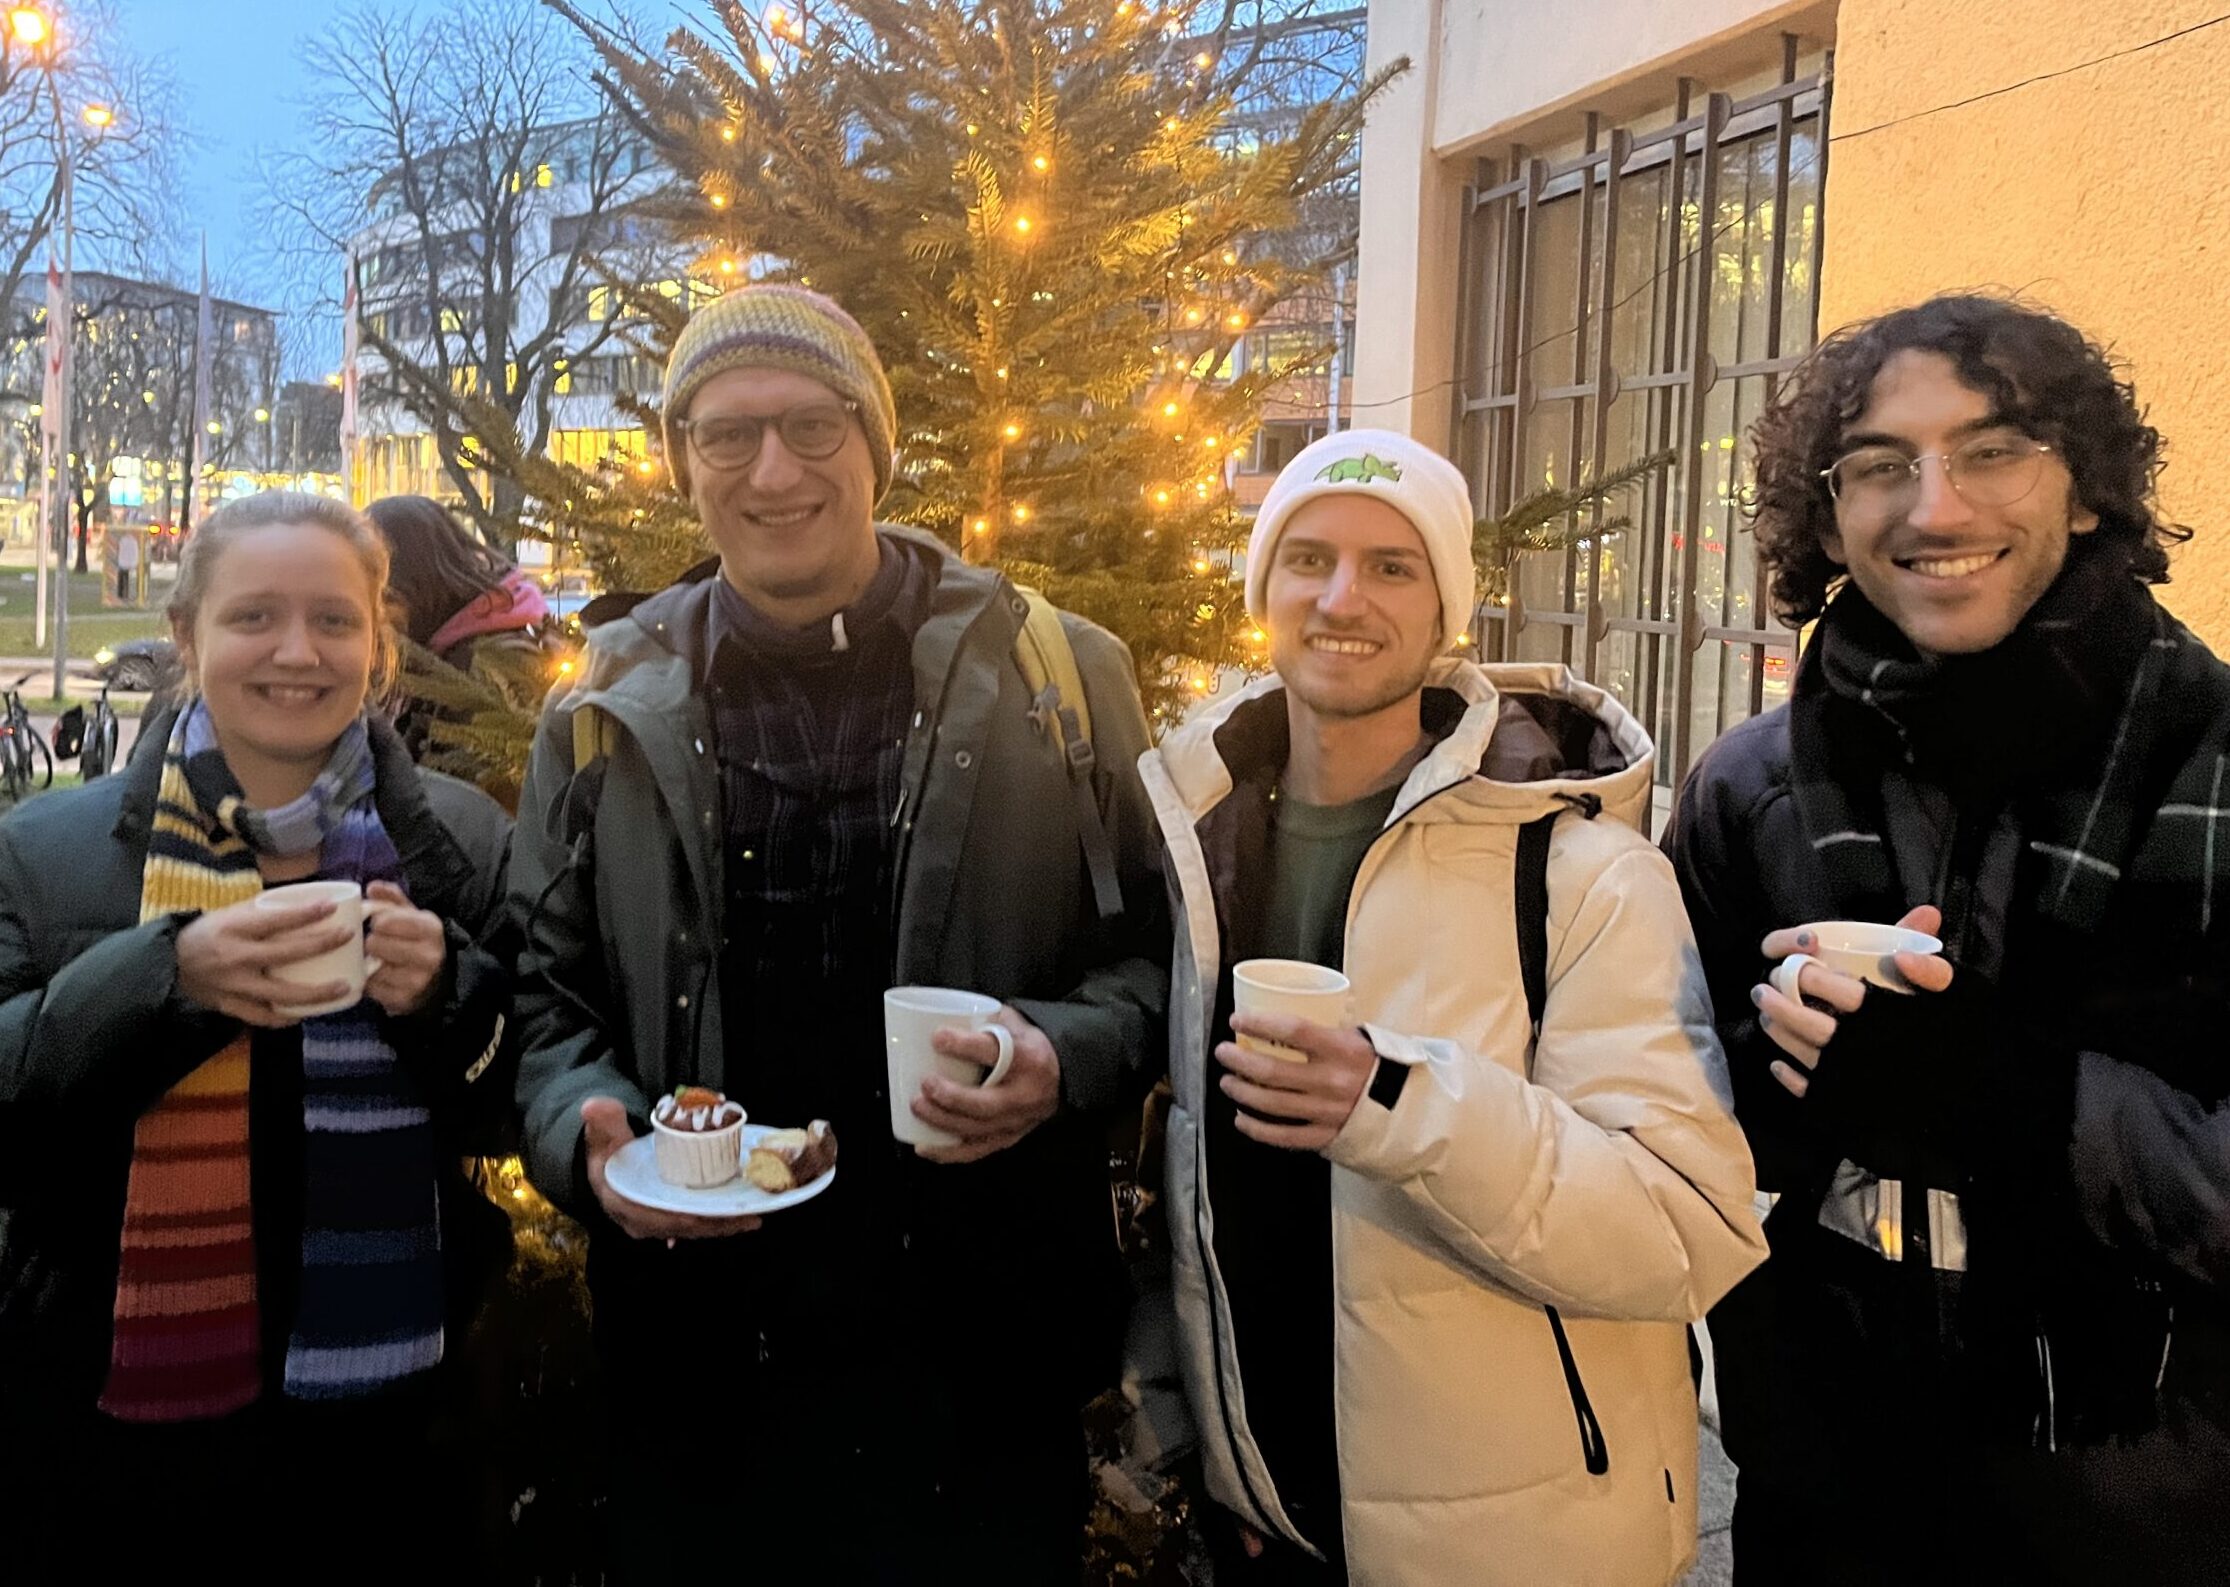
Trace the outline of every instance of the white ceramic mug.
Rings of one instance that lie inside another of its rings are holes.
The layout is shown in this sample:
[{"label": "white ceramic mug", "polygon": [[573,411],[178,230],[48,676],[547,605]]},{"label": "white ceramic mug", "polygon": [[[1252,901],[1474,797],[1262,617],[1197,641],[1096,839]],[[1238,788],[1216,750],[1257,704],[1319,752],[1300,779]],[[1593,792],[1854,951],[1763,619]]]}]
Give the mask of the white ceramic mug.
[{"label": "white ceramic mug", "polygon": [[[1286,1014],[1329,1028],[1353,1025],[1350,979],[1338,971],[1304,961],[1281,959],[1252,959],[1234,966],[1234,1001],[1236,1012]],[[1240,1034],[1236,1041],[1244,1049],[1291,1062],[1306,1062],[1306,1055],[1295,1048]]]},{"label": "white ceramic mug", "polygon": [[[963,990],[927,987],[899,987],[884,993],[890,1113],[893,1135],[898,1141],[915,1146],[948,1146],[958,1144],[959,1138],[916,1117],[910,1108],[928,1075],[939,1074],[960,1086],[993,1085],[1005,1079],[1014,1058],[1013,1034],[994,1019],[1002,1004],[995,997]],[[936,1032],[947,1030],[991,1033],[998,1046],[998,1059],[988,1071],[976,1064],[941,1053],[932,1044]]]},{"label": "white ceramic mug", "polygon": [[338,981],[347,983],[350,991],[331,1002],[281,1006],[279,1012],[294,1020],[335,1012],[351,1007],[362,998],[366,980],[384,966],[365,952],[364,928],[379,910],[393,905],[365,898],[361,885],[347,881],[312,881],[267,888],[254,899],[258,908],[280,909],[329,900],[336,906],[332,920],[357,927],[351,939],[326,952],[271,968],[273,978],[310,989]]},{"label": "white ceramic mug", "polygon": [[1815,946],[1784,959],[1773,971],[1768,982],[1785,997],[1800,1001],[1799,979],[1804,964],[1815,963],[1895,993],[1910,994],[1914,989],[1895,966],[1894,955],[1900,951],[1932,956],[1941,952],[1943,943],[1933,936],[1897,926],[1855,921],[1825,921],[1799,928],[1810,934]]}]

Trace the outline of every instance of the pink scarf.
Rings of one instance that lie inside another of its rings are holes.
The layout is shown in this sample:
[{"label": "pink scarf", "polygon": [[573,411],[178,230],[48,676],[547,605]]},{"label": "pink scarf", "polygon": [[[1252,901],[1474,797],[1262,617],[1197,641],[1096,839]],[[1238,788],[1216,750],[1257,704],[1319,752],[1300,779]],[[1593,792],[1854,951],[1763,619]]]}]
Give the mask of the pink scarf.
[{"label": "pink scarf", "polygon": [[426,647],[438,655],[464,640],[491,633],[528,628],[546,620],[550,612],[541,590],[522,572],[515,569],[504,576],[496,589],[483,593],[445,622],[431,637]]}]

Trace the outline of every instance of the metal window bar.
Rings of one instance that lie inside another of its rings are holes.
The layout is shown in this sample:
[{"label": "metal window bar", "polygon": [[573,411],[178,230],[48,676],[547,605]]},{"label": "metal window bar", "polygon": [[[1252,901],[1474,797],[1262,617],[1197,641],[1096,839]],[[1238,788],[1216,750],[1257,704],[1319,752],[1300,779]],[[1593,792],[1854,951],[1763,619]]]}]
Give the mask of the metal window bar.
[{"label": "metal window bar", "polygon": [[[1754,547],[1722,543],[1727,560],[1715,601],[1700,588],[1699,561],[1706,537],[1705,469],[1733,464],[1705,452],[1706,409],[1720,392],[1735,422],[1764,401],[1813,344],[1824,225],[1811,225],[1800,326],[1787,325],[1792,247],[1791,166],[1799,136],[1807,133],[1816,163],[1810,190],[1823,195],[1832,55],[1813,74],[1799,72],[1800,41],[1786,35],[1776,84],[1739,100],[1681,79],[1669,124],[1637,135],[1589,114],[1580,153],[1553,163],[1519,146],[1480,162],[1465,195],[1458,291],[1460,337],[1454,410],[1455,451],[1482,515],[1498,514],[1542,482],[1528,473],[1529,443],[1561,436],[1560,478],[1589,479],[1616,463],[1612,407],[1624,396],[1643,405],[1623,421],[1650,449],[1676,453],[1674,469],[1646,490],[1629,516],[1617,601],[1606,588],[1606,544],[1598,533],[1561,560],[1554,602],[1526,595],[1549,580],[1536,568],[1513,575],[1508,604],[1484,610],[1473,632],[1483,659],[1515,659],[1530,628],[1580,675],[1618,686],[1605,653],[1624,634],[1631,647],[1620,692],[1660,743],[1659,780],[1675,790],[1715,732],[1764,708],[1769,655],[1792,668],[1796,636],[1766,624],[1769,591]],[[1723,237],[1737,227],[1739,280],[1762,274],[1766,287],[1760,325],[1745,318],[1739,296],[1720,359],[1713,356],[1714,285]],[[1621,280],[1622,188],[1641,179],[1663,193],[1647,280]],[[1719,214],[1722,159],[1771,148],[1771,222],[1746,209],[1728,226]],[[1551,204],[1578,205],[1570,259],[1544,257],[1542,215]],[[1639,300],[1646,368],[1623,369],[1616,332],[1630,300]],[[1571,317],[1536,328],[1536,300],[1569,269]],[[1534,353],[1572,336],[1571,358],[1536,374]],[[1749,593],[1741,594],[1732,557],[1747,549]],[[1599,530],[1606,513],[1590,508],[1589,528]],[[1566,403],[1563,425],[1544,406]]]}]

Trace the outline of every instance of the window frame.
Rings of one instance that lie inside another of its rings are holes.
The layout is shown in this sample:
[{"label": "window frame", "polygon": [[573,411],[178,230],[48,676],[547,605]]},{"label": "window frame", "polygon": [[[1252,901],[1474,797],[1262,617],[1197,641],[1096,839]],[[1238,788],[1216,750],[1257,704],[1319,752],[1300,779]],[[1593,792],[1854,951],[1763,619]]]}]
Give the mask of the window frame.
[{"label": "window frame", "polygon": [[[1553,162],[1520,145],[1479,161],[1463,197],[1451,435],[1481,516],[1498,515],[1541,482],[1522,479],[1531,425],[1569,423],[1566,457],[1575,477],[1592,477],[1612,452],[1610,411],[1619,396],[1664,387],[1666,399],[1649,403],[1649,450],[1673,450],[1679,459],[1655,489],[1636,497],[1629,544],[1636,551],[1634,615],[1613,614],[1603,600],[1601,558],[1576,551],[1565,556],[1558,604],[1529,601],[1515,576],[1507,604],[1483,607],[1474,629],[1482,659],[1519,659],[1520,638],[1534,625],[1556,625],[1558,656],[1580,676],[1598,680],[1610,636],[1632,633],[1634,683],[1626,703],[1659,741],[1658,782],[1676,792],[1711,735],[1696,730],[1699,670],[1706,643],[1748,650],[1747,701],[1716,697],[1716,732],[1762,709],[1769,657],[1793,678],[1798,635],[1767,622],[1759,599],[1744,621],[1699,599],[1699,554],[1708,521],[1703,500],[1709,398],[1735,380],[1762,376],[1765,398],[1816,342],[1834,55],[1827,50],[1815,71],[1800,71],[1801,40],[1784,34],[1777,82],[1740,100],[1681,78],[1668,122],[1637,135],[1590,111],[1579,152]],[[1723,227],[1684,247],[1682,211],[1692,201],[1700,218],[1718,215],[1721,155],[1758,138],[1771,139],[1774,154],[1763,356],[1721,365],[1711,356],[1714,262]],[[1652,175],[1665,181],[1668,195],[1650,257],[1668,298],[1647,322],[1648,368],[1639,376],[1616,369],[1615,328],[1633,278],[1618,275],[1621,184]],[[1818,211],[1804,255],[1792,251],[1790,154],[1801,127],[1816,144]],[[1550,340],[1526,343],[1543,272],[1576,268],[1573,322]],[[1545,210],[1578,196],[1577,248],[1544,254],[1536,224]],[[1811,322],[1784,339],[1787,267],[1800,256],[1810,265]],[[1574,350],[1566,383],[1550,385],[1537,378],[1534,350],[1567,340]],[[1768,587],[1761,567],[1751,588]]]}]

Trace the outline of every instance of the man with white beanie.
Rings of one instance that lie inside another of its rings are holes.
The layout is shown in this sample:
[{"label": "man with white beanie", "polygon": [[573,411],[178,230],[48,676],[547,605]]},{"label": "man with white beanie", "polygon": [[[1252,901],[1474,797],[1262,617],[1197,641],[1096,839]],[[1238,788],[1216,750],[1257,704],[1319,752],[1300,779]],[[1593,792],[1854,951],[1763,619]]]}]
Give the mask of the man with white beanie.
[{"label": "man with white beanie", "polygon": [[[1762,1257],[1750,1159],[1729,1111],[1723,1056],[1672,871],[1637,828],[1650,805],[1652,744],[1609,696],[1555,665],[1479,666],[1461,657],[1475,601],[1470,492],[1452,464],[1406,436],[1352,429],[1311,444],[1272,485],[1248,548],[1247,609],[1269,631],[1275,672],[1195,718],[1141,760],[1182,906],[1171,991],[1170,1229],[1185,1388],[1198,1424],[1220,1583],[1665,1583],[1681,1573],[1696,1540],[1696,1414],[1684,1329]],[[1257,987],[1315,980],[1329,988],[1308,1012],[1263,1011]]]}]

